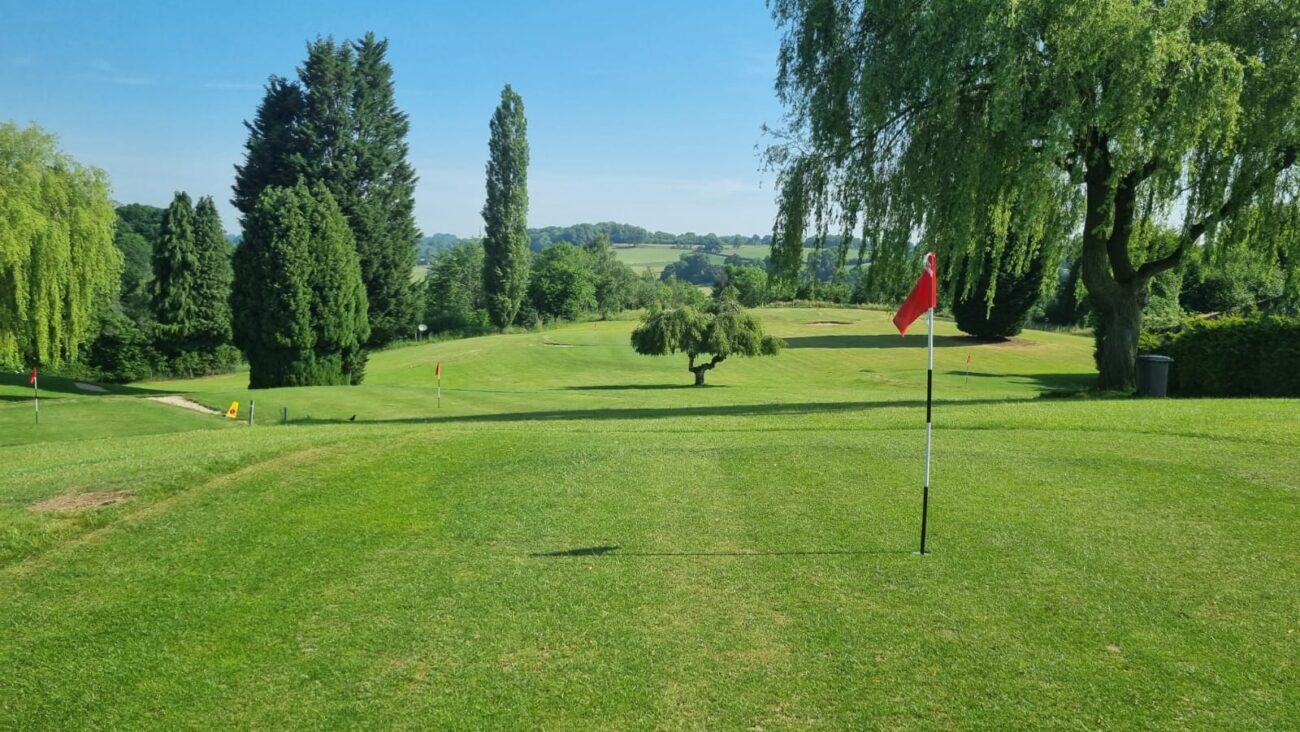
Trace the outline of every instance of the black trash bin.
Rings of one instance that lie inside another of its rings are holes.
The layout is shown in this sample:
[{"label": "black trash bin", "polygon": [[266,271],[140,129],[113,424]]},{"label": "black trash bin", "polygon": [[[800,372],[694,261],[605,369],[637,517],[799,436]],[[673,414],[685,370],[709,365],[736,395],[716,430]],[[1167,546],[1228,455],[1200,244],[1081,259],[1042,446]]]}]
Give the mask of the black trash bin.
[{"label": "black trash bin", "polygon": [[1138,355],[1136,376],[1137,384],[1136,396],[1149,397],[1166,397],[1169,369],[1174,360],[1167,356],[1154,354]]}]

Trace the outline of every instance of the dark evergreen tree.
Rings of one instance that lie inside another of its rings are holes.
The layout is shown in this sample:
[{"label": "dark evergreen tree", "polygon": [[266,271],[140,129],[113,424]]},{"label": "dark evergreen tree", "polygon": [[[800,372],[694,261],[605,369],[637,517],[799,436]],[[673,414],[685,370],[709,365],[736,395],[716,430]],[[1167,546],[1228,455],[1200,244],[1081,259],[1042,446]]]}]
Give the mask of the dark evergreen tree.
[{"label": "dark evergreen tree", "polygon": [[353,113],[357,147],[355,189],[361,193],[345,211],[355,235],[369,303],[370,344],[377,347],[412,334],[422,309],[422,289],[411,281],[421,235],[414,221],[414,194],[417,177],[407,160],[408,117],[395,106],[392,66],[385,60],[388,42],[369,33],[355,45],[356,61]]},{"label": "dark evergreen tree", "polygon": [[231,300],[235,344],[241,349],[250,366],[249,388],[259,388],[305,385],[310,382],[309,375],[315,352],[315,334],[312,327],[312,306],[310,246],[311,224],[302,198],[305,193],[300,185],[296,188],[269,187],[263,191],[256,204],[244,217],[244,237],[233,258],[234,279]]},{"label": "dark evergreen tree", "polygon": [[354,240],[346,218],[328,190],[322,183],[308,191],[301,184],[295,189],[308,213],[310,236],[308,248],[310,262],[308,284],[311,294],[311,322],[314,335],[314,350],[312,384],[359,384],[363,380],[367,357],[364,346],[370,336],[367,296]]},{"label": "dark evergreen tree", "polygon": [[420,238],[413,216],[415,175],[407,160],[408,117],[396,108],[391,66],[386,59],[387,43],[368,33],[361,41],[339,43],[328,37],[308,44],[308,56],[298,71],[297,84],[273,76],[255,121],[246,125],[250,132],[245,164],[237,169],[234,204],[245,211],[268,185],[292,185],[301,178],[310,186],[323,183],[336,201],[352,230],[370,305],[371,346],[382,346],[413,331],[421,310],[422,290],[410,280]]},{"label": "dark evergreen tree", "polygon": [[160,227],[159,239],[152,256],[152,272],[151,307],[154,318],[159,326],[159,351],[170,357],[176,357],[188,349],[196,324],[197,313],[196,292],[199,263],[194,227],[194,213],[190,197],[185,192],[178,192],[164,214]]},{"label": "dark evergreen tree", "polygon": [[484,285],[487,308],[496,327],[503,329],[513,322],[526,293],[529,280],[530,254],[530,238],[527,231],[527,170],[529,159],[526,123],[522,99],[507,83],[501,95],[501,101],[490,122],[489,160],[487,164],[487,200],[483,212],[485,223],[485,240]]},{"label": "dark evergreen tree", "polygon": [[266,84],[264,97],[257,110],[253,121],[244,123],[249,135],[245,145],[245,164],[236,166],[236,179],[233,191],[232,204],[245,216],[249,215],[257,205],[260,194],[271,186],[292,186],[302,173],[302,140],[299,126],[303,112],[304,101],[301,88],[297,84],[278,76],[272,76]]},{"label": "dark evergreen tree", "polygon": [[365,342],[369,334],[366,297],[352,235],[335,200],[322,184],[310,190],[301,182],[293,188],[268,188],[245,222],[246,239],[235,252],[235,286],[232,293],[236,341],[250,363],[250,388],[361,383],[366,363]]},{"label": "dark evergreen tree", "polygon": [[198,268],[196,273],[194,296],[196,313],[192,344],[195,349],[212,359],[212,365],[218,365],[218,350],[231,343],[231,321],[230,298],[232,280],[231,245],[224,232],[213,198],[203,196],[195,207],[194,230]]},{"label": "dark evergreen tree", "polygon": [[999,253],[991,247],[984,249],[985,260],[970,286],[964,278],[958,278],[953,285],[956,295],[952,307],[957,326],[963,332],[982,338],[1008,338],[1020,333],[1042,291],[1046,264],[1045,257],[1040,255],[1028,256],[1027,261],[1017,262],[1018,253],[1024,252],[1010,243]]}]

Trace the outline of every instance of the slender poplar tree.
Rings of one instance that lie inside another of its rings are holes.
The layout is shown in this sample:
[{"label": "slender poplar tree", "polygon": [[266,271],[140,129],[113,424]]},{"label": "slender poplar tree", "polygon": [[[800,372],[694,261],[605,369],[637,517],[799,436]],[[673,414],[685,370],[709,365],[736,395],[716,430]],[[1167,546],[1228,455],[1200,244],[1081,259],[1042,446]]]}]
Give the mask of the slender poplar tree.
[{"label": "slender poplar tree", "polygon": [[526,294],[529,278],[530,258],[530,238],[527,232],[528,195],[527,190],[527,170],[529,159],[527,127],[522,98],[507,84],[501,93],[501,101],[490,123],[489,158],[487,165],[486,202],[483,212],[485,223],[484,252],[484,286],[487,305],[493,324],[502,330],[512,323]]}]

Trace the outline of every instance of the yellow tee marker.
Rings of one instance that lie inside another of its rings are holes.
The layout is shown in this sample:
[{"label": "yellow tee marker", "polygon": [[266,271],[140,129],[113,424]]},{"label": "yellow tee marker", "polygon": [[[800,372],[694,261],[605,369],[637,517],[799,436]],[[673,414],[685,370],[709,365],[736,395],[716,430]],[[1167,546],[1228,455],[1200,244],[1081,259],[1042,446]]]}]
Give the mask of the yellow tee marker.
[{"label": "yellow tee marker", "polygon": [[227,418],[232,419],[237,419],[238,415],[238,411],[239,405],[238,401],[236,401],[231,403],[226,413]]}]

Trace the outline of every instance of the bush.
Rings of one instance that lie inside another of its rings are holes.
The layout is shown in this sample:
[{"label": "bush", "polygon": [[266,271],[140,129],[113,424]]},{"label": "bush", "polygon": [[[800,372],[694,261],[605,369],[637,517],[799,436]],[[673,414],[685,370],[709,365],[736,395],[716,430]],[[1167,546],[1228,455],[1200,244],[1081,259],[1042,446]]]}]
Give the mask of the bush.
[{"label": "bush", "polygon": [[1185,396],[1247,396],[1300,397],[1300,370],[1295,367],[1300,361],[1300,317],[1257,316],[1252,318],[1235,317],[1191,322],[1172,339],[1167,353],[1174,359],[1171,390]]},{"label": "bush", "polygon": [[160,370],[162,359],[152,347],[150,336],[130,318],[115,303],[109,307],[103,308],[98,315],[97,334],[87,350],[86,363],[92,377],[108,383],[124,383],[148,378]]},{"label": "bush", "polygon": [[[995,263],[991,249],[986,251],[980,274],[974,283],[957,281],[954,288],[958,293],[952,307],[957,327],[964,332],[973,336],[991,339],[1012,337],[1020,333],[1029,317],[1030,310],[1038,300],[1042,288],[1046,263],[1042,254],[1035,256],[1019,271],[1015,260],[1016,254],[1012,246],[1007,246]],[[988,300],[991,281],[995,267],[997,272],[997,279],[993,289],[991,306]],[[970,292],[963,295],[969,285]]]}]

